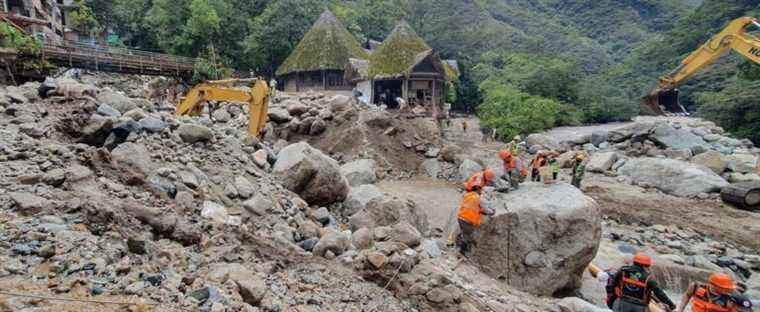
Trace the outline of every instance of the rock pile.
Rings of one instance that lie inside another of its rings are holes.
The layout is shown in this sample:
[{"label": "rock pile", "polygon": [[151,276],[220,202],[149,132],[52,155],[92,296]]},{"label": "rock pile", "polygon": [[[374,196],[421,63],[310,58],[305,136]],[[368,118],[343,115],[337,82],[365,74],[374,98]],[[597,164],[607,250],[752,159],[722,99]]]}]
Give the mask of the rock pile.
[{"label": "rock pile", "polygon": [[[583,150],[592,155],[587,166],[589,171],[614,175],[621,174],[627,177],[626,181],[646,187],[655,187],[665,192],[678,196],[707,198],[709,193],[719,192],[729,182],[760,181],[757,171],[760,152],[749,140],[740,140],[729,137],[724,130],[711,122],[695,120],[684,123],[676,121],[640,121],[609,131],[597,130],[592,135],[578,137],[573,140],[559,143],[559,151],[565,152],[560,158],[560,164],[565,167],[570,167],[570,159],[575,151]],[[531,141],[538,148],[550,148],[546,138],[540,140],[535,138]]]}]

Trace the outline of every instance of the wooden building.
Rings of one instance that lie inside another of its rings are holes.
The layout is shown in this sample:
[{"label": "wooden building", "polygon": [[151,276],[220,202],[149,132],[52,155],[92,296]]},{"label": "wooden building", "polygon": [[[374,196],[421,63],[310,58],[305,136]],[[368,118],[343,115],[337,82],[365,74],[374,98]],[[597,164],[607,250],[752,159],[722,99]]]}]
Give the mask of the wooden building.
[{"label": "wooden building", "polygon": [[346,72],[346,79],[357,85],[357,89],[368,99],[368,103],[378,105],[385,105],[390,109],[399,108],[398,98],[404,99],[410,107],[423,106],[431,115],[436,116],[443,108],[451,82],[457,77],[456,69],[452,68],[449,63],[442,61],[427,44],[418,36],[407,22],[401,21],[381,45],[372,51],[368,61],[351,60],[350,67]]},{"label": "wooden building", "polygon": [[276,75],[280,81],[284,91],[289,92],[302,92],[311,90],[318,91],[330,90],[341,91],[351,91],[356,85],[346,80],[344,72],[349,63],[349,58],[364,59],[368,58],[367,52],[362,48],[360,43],[348,32],[331,11],[325,10],[315,23],[312,28],[308,31],[292,53],[278,69]]}]

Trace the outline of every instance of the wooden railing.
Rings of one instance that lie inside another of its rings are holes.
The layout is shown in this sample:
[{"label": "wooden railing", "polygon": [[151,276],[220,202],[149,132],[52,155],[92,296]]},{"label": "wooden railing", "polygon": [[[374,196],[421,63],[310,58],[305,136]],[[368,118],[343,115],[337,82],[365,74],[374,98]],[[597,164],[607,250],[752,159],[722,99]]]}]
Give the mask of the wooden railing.
[{"label": "wooden railing", "polygon": [[49,39],[43,39],[41,56],[52,63],[61,66],[80,68],[102,71],[151,75],[176,76],[183,76],[192,73],[196,59],[111,46],[95,45],[73,41]]}]

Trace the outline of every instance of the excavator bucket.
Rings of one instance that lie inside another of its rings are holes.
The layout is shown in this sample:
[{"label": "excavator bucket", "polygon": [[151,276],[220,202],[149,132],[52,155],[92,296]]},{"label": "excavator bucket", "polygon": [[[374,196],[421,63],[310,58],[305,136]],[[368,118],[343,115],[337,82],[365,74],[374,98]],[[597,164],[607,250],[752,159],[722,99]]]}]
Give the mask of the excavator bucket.
[{"label": "excavator bucket", "polygon": [[642,113],[652,115],[666,115],[671,114],[684,115],[688,115],[688,113],[680,103],[679,98],[679,90],[674,88],[675,89],[657,90],[644,98],[641,103]]}]

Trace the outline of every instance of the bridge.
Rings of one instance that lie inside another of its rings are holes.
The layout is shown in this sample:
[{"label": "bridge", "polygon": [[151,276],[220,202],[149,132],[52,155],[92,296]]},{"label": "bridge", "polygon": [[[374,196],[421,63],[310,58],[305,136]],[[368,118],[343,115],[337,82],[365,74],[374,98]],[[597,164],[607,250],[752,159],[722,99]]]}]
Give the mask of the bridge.
[{"label": "bridge", "polygon": [[196,59],[124,48],[111,46],[96,45],[73,41],[53,39],[41,39],[42,48],[39,56],[57,66],[76,68],[119,73],[168,76],[185,77],[192,74]]}]

